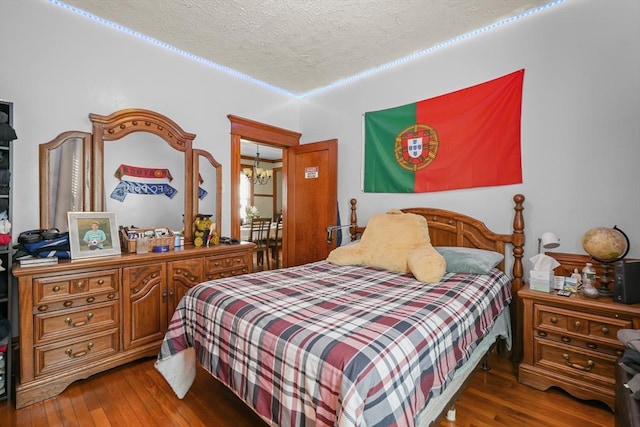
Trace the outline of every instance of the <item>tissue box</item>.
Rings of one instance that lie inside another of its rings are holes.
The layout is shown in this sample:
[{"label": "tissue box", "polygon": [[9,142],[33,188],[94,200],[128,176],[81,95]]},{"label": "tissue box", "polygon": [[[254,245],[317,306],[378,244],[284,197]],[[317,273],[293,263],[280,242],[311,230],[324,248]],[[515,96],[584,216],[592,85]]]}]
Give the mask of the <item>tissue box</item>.
[{"label": "tissue box", "polygon": [[554,290],[554,271],[548,271],[530,270],[529,284],[531,290],[541,291],[549,293]]}]

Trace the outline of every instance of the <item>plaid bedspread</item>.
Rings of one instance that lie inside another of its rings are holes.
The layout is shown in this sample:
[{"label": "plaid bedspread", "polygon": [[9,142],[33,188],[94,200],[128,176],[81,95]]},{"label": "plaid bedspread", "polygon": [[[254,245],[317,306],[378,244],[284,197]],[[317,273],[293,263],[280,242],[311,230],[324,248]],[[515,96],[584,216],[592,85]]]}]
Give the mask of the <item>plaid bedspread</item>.
[{"label": "plaid bedspread", "polygon": [[338,266],[323,261],[292,268],[268,271],[203,283],[192,288],[180,302],[171,321],[156,364],[161,364],[190,347],[194,347],[197,360],[203,367],[229,387],[267,421],[278,426],[413,426],[415,416],[430,397],[440,394],[451,379],[454,370],[463,363],[511,299],[510,280],[497,269],[489,275],[446,274],[441,284],[429,285],[416,281],[411,274],[402,275],[368,267]]}]

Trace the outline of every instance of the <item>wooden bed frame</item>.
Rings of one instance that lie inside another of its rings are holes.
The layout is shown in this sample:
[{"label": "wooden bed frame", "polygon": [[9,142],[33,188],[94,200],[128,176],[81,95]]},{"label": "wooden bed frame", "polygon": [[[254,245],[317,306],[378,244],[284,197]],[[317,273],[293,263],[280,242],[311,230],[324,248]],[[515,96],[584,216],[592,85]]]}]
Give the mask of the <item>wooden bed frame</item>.
[{"label": "wooden bed frame", "polygon": [[[427,219],[431,242],[433,246],[450,246],[476,248],[495,251],[507,256],[506,249],[507,244],[512,245],[513,264],[511,270],[513,299],[510,308],[513,343],[510,358],[516,362],[520,359],[522,351],[522,333],[520,328],[522,324],[520,302],[517,297],[517,292],[523,287],[523,266],[522,262],[525,241],[523,207],[525,196],[517,193],[513,198],[514,202],[514,215],[511,235],[492,232],[482,221],[457,212],[434,208],[409,208],[401,209],[401,212],[419,214]],[[357,201],[354,197],[350,202],[351,206],[349,231],[353,242],[364,232],[366,227],[357,225]],[[505,272],[505,262],[504,261],[497,267]]]},{"label": "wooden bed frame", "polygon": [[[513,263],[511,272],[512,300],[510,307],[510,313],[512,337],[512,348],[510,354],[504,352],[515,362],[520,360],[522,353],[522,309],[517,294],[523,285],[523,261],[525,239],[524,230],[523,204],[526,196],[517,193],[513,198],[515,204],[512,230],[512,234],[502,234],[491,231],[482,221],[457,212],[435,208],[409,208],[401,209],[402,212],[418,214],[426,218],[432,246],[450,246],[475,248],[495,251],[507,256],[506,249],[507,244],[512,245]],[[351,209],[349,230],[353,242],[364,232],[366,227],[357,225],[357,199],[350,199]],[[429,425],[437,426],[444,417],[452,421],[455,420],[455,403],[464,388],[464,383],[450,400],[445,410]],[[497,266],[500,270],[505,271],[505,260]],[[483,369],[489,370],[483,362]]]}]

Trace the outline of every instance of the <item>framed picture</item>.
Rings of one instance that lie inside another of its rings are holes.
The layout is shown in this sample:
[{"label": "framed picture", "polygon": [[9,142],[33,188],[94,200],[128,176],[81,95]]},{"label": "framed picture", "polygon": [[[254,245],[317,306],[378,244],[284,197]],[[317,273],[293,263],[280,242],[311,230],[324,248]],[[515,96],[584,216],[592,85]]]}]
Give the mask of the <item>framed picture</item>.
[{"label": "framed picture", "polygon": [[111,212],[68,212],[68,220],[71,258],[74,259],[105,256],[120,255],[121,253],[120,242],[116,220],[115,213]]}]

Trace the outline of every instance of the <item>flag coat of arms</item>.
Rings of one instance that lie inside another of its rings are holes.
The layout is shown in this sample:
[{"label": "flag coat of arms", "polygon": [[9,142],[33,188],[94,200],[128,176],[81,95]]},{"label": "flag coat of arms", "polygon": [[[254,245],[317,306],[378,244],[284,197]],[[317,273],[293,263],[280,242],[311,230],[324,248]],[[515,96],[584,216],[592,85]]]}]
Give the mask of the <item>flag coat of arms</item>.
[{"label": "flag coat of arms", "polygon": [[522,182],[520,143],[521,131],[521,106],[524,69],[487,82],[415,103],[378,111],[365,113],[364,192],[403,193],[440,191],[467,188],[514,184]]}]

